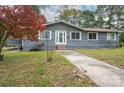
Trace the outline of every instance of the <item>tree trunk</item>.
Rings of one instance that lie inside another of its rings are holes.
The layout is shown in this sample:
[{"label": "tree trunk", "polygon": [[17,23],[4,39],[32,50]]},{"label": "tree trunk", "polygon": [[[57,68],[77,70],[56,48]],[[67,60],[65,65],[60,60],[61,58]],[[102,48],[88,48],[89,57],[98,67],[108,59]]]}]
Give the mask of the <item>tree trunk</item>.
[{"label": "tree trunk", "polygon": [[0,48],[0,62],[4,60],[2,53],[2,48]]},{"label": "tree trunk", "polygon": [[2,50],[6,41],[8,36],[8,32],[6,31],[5,31],[3,36],[2,37],[0,41],[0,61],[3,61],[4,60],[3,56],[4,57],[2,54]]},{"label": "tree trunk", "polygon": [[3,56],[5,56],[0,54],[0,62],[4,61],[4,59]]},{"label": "tree trunk", "polygon": [[2,50],[3,46],[2,48],[2,42],[0,42],[0,62],[3,61]]},{"label": "tree trunk", "polygon": [[19,50],[22,51],[23,50],[22,43],[22,39],[19,40],[20,47],[19,45]]}]

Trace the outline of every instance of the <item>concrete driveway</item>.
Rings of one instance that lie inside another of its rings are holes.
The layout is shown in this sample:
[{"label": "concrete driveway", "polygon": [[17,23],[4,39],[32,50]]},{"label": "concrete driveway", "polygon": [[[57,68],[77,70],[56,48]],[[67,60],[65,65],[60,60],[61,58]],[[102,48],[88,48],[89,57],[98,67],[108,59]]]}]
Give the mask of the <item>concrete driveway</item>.
[{"label": "concrete driveway", "polygon": [[72,51],[68,50],[57,50],[57,52],[61,53],[63,56],[76,66],[82,71],[86,73],[84,74],[87,74],[91,80],[92,79],[95,82],[100,86],[105,87],[122,87],[120,86],[124,87],[124,70],[118,68],[113,66],[101,61],[97,60],[93,58],[91,58],[82,54]]}]

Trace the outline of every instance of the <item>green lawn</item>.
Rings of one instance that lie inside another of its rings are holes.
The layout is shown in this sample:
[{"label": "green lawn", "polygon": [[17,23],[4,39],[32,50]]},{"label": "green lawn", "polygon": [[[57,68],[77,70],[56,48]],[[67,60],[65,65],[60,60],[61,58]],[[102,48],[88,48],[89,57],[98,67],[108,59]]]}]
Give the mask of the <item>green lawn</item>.
[{"label": "green lawn", "polygon": [[52,53],[53,59],[51,62],[47,62],[46,59],[46,52],[12,52],[14,51],[6,52],[5,50],[5,61],[2,63],[0,63],[0,86],[38,86],[36,87],[45,86],[96,86],[88,77],[84,75],[83,78],[79,77],[77,74],[75,66],[73,65],[69,62],[63,57],[58,54],[59,53],[54,52]]},{"label": "green lawn", "polygon": [[81,53],[89,56],[100,60],[110,64],[121,68],[124,69],[124,48],[119,48],[115,49],[100,49],[86,50],[76,50]]}]

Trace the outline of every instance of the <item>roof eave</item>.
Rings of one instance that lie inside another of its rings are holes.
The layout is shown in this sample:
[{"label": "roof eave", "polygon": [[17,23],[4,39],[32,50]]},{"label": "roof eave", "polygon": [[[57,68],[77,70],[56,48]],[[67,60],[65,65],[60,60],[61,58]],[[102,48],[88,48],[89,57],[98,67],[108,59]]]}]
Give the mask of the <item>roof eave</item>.
[{"label": "roof eave", "polygon": [[91,31],[84,28],[84,29],[80,27],[74,25],[64,21],[57,21],[55,22],[46,24],[46,26],[47,26],[58,23],[63,23],[71,26],[79,29],[84,31],[91,32],[122,32],[120,31],[115,30],[113,31]]},{"label": "roof eave", "polygon": [[46,24],[46,26],[58,23],[63,23],[71,26],[79,29],[85,31],[83,28],[79,27],[76,26],[67,22],[63,21],[59,21],[55,22]]}]

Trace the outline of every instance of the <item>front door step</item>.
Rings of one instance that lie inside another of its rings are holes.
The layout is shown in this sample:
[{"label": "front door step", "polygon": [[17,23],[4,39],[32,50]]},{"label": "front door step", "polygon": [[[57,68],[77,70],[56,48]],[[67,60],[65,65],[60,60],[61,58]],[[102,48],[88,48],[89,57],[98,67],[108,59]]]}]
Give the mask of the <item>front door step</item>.
[{"label": "front door step", "polygon": [[66,49],[65,45],[56,45],[56,49],[59,50],[65,50]]}]

